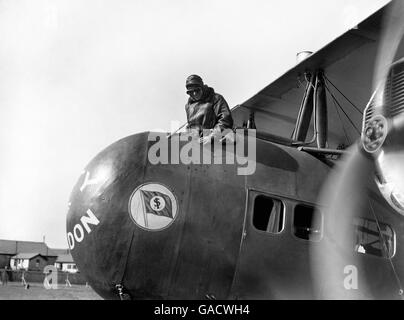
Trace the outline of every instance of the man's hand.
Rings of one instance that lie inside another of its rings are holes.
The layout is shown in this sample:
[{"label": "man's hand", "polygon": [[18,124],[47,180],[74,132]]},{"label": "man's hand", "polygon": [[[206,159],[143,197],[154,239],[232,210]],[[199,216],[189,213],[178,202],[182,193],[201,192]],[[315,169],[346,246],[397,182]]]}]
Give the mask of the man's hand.
[{"label": "man's hand", "polygon": [[211,142],[213,138],[213,136],[214,135],[210,134],[209,135],[201,137],[199,140],[199,142],[205,145]]}]

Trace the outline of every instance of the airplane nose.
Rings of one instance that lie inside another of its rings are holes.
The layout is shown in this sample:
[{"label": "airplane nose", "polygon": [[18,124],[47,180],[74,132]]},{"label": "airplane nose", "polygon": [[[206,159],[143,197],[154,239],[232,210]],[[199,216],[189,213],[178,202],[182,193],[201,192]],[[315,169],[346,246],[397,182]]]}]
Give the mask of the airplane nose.
[{"label": "airplane nose", "polygon": [[130,253],[131,244],[136,228],[128,212],[128,202],[134,189],[143,182],[147,152],[147,133],[141,133],[120,140],[111,145],[97,155],[85,168],[74,187],[70,197],[67,219],[67,238],[71,253],[80,271],[94,290],[104,298],[115,299],[119,297],[116,293],[116,286],[122,283],[125,273],[127,259]]},{"label": "airplane nose", "polygon": [[[175,264],[178,258],[182,231],[185,219],[184,207],[188,204],[183,200],[189,198],[190,180],[190,166],[180,164],[173,165],[153,162],[153,156],[149,156],[155,148],[155,133],[146,132],[127,137],[114,143],[102,151],[88,164],[74,187],[70,199],[70,205],[67,216],[67,238],[71,252],[79,270],[97,293],[107,299],[123,298],[119,293],[128,293],[133,299],[160,299],[168,296],[172,280],[175,276]],[[160,133],[165,137],[167,133]]]}]

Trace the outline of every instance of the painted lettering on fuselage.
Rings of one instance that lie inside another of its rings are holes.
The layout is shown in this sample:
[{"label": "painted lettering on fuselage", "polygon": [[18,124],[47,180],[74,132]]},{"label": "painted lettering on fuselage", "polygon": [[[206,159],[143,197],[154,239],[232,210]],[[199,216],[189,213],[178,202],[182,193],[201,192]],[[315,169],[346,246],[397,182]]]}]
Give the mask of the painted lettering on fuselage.
[{"label": "painted lettering on fuselage", "polygon": [[100,221],[90,209],[88,209],[86,213],[88,214],[83,216],[80,219],[80,223],[78,223],[74,226],[72,231],[67,233],[67,238],[68,244],[71,250],[73,250],[76,244],[77,243],[81,243],[84,239],[86,234],[90,234],[92,230],[90,226],[91,225],[96,226],[98,225]]}]

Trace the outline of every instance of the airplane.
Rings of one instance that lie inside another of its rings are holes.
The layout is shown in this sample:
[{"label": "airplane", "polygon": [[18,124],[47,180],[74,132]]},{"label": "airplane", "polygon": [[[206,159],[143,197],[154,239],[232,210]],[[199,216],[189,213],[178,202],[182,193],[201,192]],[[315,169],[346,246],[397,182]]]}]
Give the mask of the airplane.
[{"label": "airplane", "polygon": [[[67,238],[72,255],[80,271],[94,290],[106,299],[403,299],[404,251],[400,244],[404,236],[403,152],[404,68],[402,34],[397,25],[404,10],[400,2],[391,2],[318,51],[308,56],[287,72],[246,101],[231,110],[237,130],[235,146],[255,146],[254,173],[239,175],[240,163],[169,163],[189,142],[186,132],[163,133],[143,132],[126,137],[107,147],[91,160],[76,183],[70,196],[66,227]],[[170,142],[168,163],[150,161],[149,155],[159,139],[150,140],[150,135]],[[210,156],[225,145],[202,146],[204,154]],[[236,149],[229,153],[242,157]],[[229,154],[226,148],[221,157]]]}]

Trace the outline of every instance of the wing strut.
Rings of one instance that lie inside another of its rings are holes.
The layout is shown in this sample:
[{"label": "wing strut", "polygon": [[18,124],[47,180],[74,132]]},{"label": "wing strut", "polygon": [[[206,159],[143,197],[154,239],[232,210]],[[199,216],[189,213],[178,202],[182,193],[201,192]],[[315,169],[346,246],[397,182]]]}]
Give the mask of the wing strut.
[{"label": "wing strut", "polygon": [[[292,139],[299,142],[293,145],[306,145],[317,142],[317,148],[323,149],[327,146],[328,132],[327,105],[326,100],[326,94],[324,76],[322,70],[318,70],[313,77],[307,73],[306,76],[307,83],[305,92],[296,122],[296,123]],[[305,141],[313,113],[314,108],[314,136],[312,140],[308,142]]]},{"label": "wing strut", "polygon": [[315,94],[315,121],[316,125],[315,126],[317,141],[317,148],[325,148],[327,144],[328,130],[327,108],[326,97],[326,93],[323,72],[319,70],[317,73],[315,91],[314,96]]},{"label": "wing strut", "polygon": [[303,97],[302,104],[299,111],[298,117],[296,121],[296,124],[292,139],[296,141],[305,141],[309,127],[313,111],[313,95],[315,82],[316,78],[311,76],[312,75],[306,73],[305,76],[307,83],[305,93]]}]

